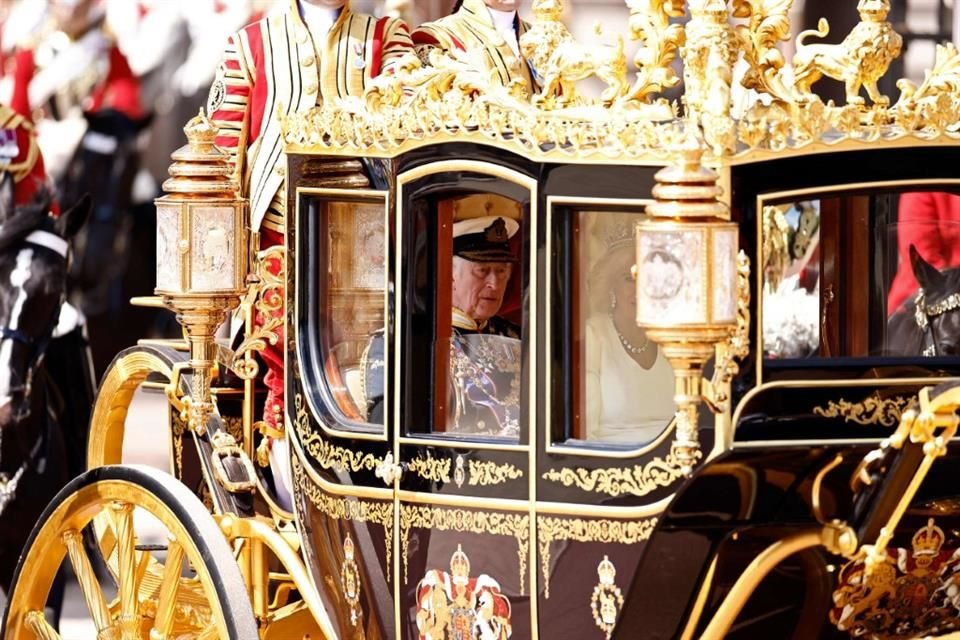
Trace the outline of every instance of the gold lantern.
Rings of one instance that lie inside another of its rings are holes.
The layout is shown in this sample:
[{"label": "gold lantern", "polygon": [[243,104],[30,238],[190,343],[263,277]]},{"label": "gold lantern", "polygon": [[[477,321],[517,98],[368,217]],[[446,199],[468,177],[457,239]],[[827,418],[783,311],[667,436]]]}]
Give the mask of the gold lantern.
[{"label": "gold lantern", "polygon": [[162,184],[166,194],[155,201],[157,212],[157,259],[156,294],[162,298],[164,305],[176,313],[178,322],[183,326],[190,348],[189,367],[193,372],[192,397],[183,399],[190,429],[203,433],[212,410],[210,386],[215,357],[215,333],[232,309],[236,308],[246,288],[248,243],[246,224],[248,203],[237,195],[238,189],[228,154],[215,145],[217,129],[202,111],[183,128],[189,143],[173,153],[169,179]]},{"label": "gold lantern", "polygon": [[703,395],[702,368],[714,354],[718,343],[727,341],[737,327],[737,277],[738,225],[730,222],[728,208],[718,200],[717,174],[701,165],[702,150],[699,144],[689,144],[680,150],[680,162],[656,173],[657,184],[652,191],[657,201],[647,208],[647,219],[636,226],[637,266],[637,322],[659,346],[673,368],[675,376],[676,432],[675,450],[684,473],[689,474],[701,455],[698,430],[699,408]]}]

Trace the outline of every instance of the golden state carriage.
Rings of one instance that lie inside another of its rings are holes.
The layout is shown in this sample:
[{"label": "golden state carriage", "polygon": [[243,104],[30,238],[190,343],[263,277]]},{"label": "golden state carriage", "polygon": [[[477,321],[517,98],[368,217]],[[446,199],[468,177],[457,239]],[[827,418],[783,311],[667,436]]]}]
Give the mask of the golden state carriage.
[{"label": "golden state carriage", "polygon": [[[935,241],[948,242],[955,222],[920,206],[957,197],[960,55],[946,44],[921,86],[903,81],[892,106],[875,84],[901,47],[882,0],[861,0],[861,26],[842,45],[803,45],[791,64],[777,48],[788,37],[787,3],[691,1],[686,24],[682,3],[629,2],[639,70],[631,86],[621,48],[585,59],[557,21],[559,3],[539,2],[526,47],[537,54],[546,89],[534,97],[497,82],[475,60],[433,56],[370,88],[366,100],[331,104],[285,121],[288,220],[285,246],[258,254],[233,177],[204,117],[191,121],[158,210],[158,295],[185,327],[182,342],[147,341],[118,355],[100,387],[88,447],[89,472],[73,481],[48,508],[23,556],[4,620],[5,638],[59,638],[42,613],[53,577],[62,563],[73,566],[99,638],[605,638],[908,637],[949,632],[960,626],[957,453],[948,446],[958,424],[956,266],[932,254]],[[475,341],[454,312],[463,222],[482,240],[511,253],[495,312],[517,330]],[[163,471],[122,464],[130,401],[138,388],[162,392],[169,401],[170,468]],[[257,423],[258,349],[283,337],[288,408],[282,431]],[[824,103],[809,90],[822,74],[846,83],[847,104]],[[216,329],[234,308],[247,324],[242,344],[216,339]],[[660,94],[680,81],[671,65],[678,54],[685,64],[685,114]],[[578,95],[574,83],[592,71],[610,85],[599,102]],[[734,63],[739,60],[753,98],[734,111]],[[145,519],[163,526],[159,545],[139,540]]]}]

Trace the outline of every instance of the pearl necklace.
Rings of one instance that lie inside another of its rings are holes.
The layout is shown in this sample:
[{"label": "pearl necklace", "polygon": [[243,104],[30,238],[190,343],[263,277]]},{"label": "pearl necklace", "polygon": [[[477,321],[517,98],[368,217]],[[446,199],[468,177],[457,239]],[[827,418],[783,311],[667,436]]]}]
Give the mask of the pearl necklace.
[{"label": "pearl necklace", "polygon": [[629,353],[635,355],[640,355],[646,352],[650,345],[650,339],[646,338],[643,345],[638,347],[634,345],[624,337],[622,333],[615,327],[618,339],[625,350]]}]

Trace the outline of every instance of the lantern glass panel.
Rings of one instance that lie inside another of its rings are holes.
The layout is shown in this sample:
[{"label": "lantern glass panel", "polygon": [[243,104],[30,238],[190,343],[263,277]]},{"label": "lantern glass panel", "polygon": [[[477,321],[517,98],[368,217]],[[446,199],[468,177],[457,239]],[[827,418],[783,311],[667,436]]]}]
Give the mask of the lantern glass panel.
[{"label": "lantern glass panel", "polygon": [[708,293],[705,274],[706,228],[681,228],[677,226],[648,224],[639,226],[638,244],[638,323],[651,326],[701,324],[707,322]]},{"label": "lantern glass panel", "polygon": [[180,254],[179,250],[180,236],[180,205],[171,203],[157,203],[157,256],[156,289],[166,291],[180,291],[181,285]]},{"label": "lantern glass panel", "polygon": [[732,323],[736,321],[736,296],[737,278],[736,274],[737,234],[736,227],[725,225],[712,231],[712,263],[711,267],[712,287],[712,320],[716,323]]},{"label": "lantern glass panel", "polygon": [[191,291],[196,292],[233,290],[237,287],[235,274],[236,236],[234,208],[229,206],[196,206],[191,208],[192,231],[191,236]]}]

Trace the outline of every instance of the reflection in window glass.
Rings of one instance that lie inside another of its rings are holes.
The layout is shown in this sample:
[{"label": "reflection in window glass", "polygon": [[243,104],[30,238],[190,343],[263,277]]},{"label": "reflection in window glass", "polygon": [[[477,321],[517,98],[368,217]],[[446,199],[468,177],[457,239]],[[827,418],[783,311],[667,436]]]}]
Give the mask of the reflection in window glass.
[{"label": "reflection in window glass", "polygon": [[763,207],[764,271],[763,306],[764,310],[763,337],[765,356],[769,358],[801,358],[816,354],[820,343],[819,309],[820,295],[819,262],[820,201],[807,201]]},{"label": "reflection in window glass", "polygon": [[382,415],[370,415],[374,399],[368,396],[369,378],[379,376],[381,390],[384,365],[381,340],[378,351],[371,350],[370,335],[383,335],[384,324],[385,268],[385,216],[383,203],[326,203],[322,209],[326,224],[320,226],[324,233],[325,283],[321,317],[322,343],[325,347],[324,364],[326,378],[334,400],[343,417],[353,421],[383,423]]},{"label": "reflection in window glass", "polygon": [[577,439],[612,442],[641,443],[652,440],[667,427],[674,414],[674,378],[672,369],[657,347],[636,324],[636,292],[631,270],[635,260],[634,226],[643,216],[637,213],[578,212],[572,216],[573,230],[570,248],[575,265],[571,300],[575,356],[570,366],[582,372],[578,377],[579,393],[574,394],[575,417],[572,436]]},{"label": "reflection in window glass", "polygon": [[939,356],[960,354],[960,249],[960,244],[960,197],[948,193],[920,192],[837,195],[815,200],[768,204],[762,208],[763,294],[762,320],[764,356],[774,364],[777,360],[814,357]]}]

